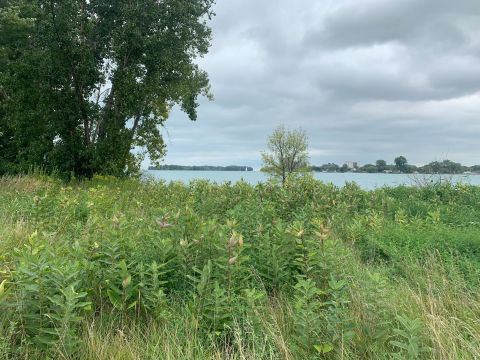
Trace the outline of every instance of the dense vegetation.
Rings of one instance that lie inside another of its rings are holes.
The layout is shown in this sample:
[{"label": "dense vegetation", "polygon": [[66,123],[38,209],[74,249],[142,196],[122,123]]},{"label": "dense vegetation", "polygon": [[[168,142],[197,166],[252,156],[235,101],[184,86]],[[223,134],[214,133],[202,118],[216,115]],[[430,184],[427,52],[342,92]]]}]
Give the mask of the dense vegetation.
[{"label": "dense vegetation", "polygon": [[319,359],[480,359],[480,188],[466,185],[442,185],[424,188],[402,187],[363,191],[352,183],[340,188],[307,178],[282,187],[269,184],[213,184],[203,181],[168,184],[98,177],[86,182],[65,184],[50,178],[32,176],[0,179],[0,359]]},{"label": "dense vegetation", "polygon": [[208,75],[198,67],[197,58],[207,53],[212,33],[206,21],[213,16],[213,0],[138,0],[66,0],[58,1],[0,0],[0,174],[24,173],[32,167],[41,167],[50,172],[55,170],[66,179],[73,173],[76,177],[90,177],[96,173],[120,176],[136,172],[145,152],[154,163],[163,157],[166,150],[161,131],[172,107],[175,103],[194,121],[197,115],[198,97],[204,95],[210,97]]}]

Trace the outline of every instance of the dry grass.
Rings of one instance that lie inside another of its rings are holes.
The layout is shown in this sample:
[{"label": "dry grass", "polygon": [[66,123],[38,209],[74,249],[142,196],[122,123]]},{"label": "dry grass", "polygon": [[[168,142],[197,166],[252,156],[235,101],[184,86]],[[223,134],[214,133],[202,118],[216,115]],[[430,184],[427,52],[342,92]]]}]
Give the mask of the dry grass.
[{"label": "dry grass", "polygon": [[44,178],[39,176],[4,176],[0,178],[0,189],[5,189],[9,191],[17,191],[26,192],[30,193],[49,186],[49,184],[52,180],[48,178]]},{"label": "dry grass", "polygon": [[[85,329],[81,359],[90,360],[133,360],[156,359],[174,360],[181,359],[207,359],[230,360],[283,359],[293,359],[290,355],[286,357],[261,336],[257,340],[263,344],[252,347],[245,343],[244,335],[237,328],[233,335],[233,343],[228,345],[217,341],[201,341],[194,332],[188,331],[189,324],[179,322],[175,324],[171,323],[162,325],[151,323],[149,325],[131,326],[122,330],[112,325],[108,326],[98,324],[91,322]],[[285,349],[287,344],[282,344]],[[250,337],[249,342],[253,341]]]},{"label": "dry grass", "polygon": [[[439,263],[435,263],[433,259],[429,259],[423,269],[427,284],[424,289],[417,289],[410,287],[407,295],[416,309],[420,312],[420,316],[426,328],[425,332],[431,342],[432,354],[432,359],[480,359],[480,299],[477,293],[473,293],[462,287],[459,283],[449,279]],[[437,275],[443,273],[443,277],[439,280]],[[435,280],[430,274],[436,274]]]}]

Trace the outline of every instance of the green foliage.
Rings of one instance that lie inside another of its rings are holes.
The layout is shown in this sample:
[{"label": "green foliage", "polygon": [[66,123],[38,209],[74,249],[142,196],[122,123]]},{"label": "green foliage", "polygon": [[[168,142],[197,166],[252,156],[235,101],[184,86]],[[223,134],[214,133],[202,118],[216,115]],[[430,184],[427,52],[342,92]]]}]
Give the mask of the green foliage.
[{"label": "green foliage", "polygon": [[393,329],[397,339],[390,342],[399,351],[393,354],[394,359],[419,359],[423,357],[429,348],[422,346],[422,322],[418,319],[411,319],[407,316],[397,315],[396,319],[401,327]]},{"label": "green foliage", "polygon": [[45,1],[7,0],[0,3],[0,106],[0,174],[28,171],[32,166],[41,167],[50,172],[56,170],[63,176],[91,177],[95,173],[122,175],[135,173],[143,154],[134,156],[130,151],[135,147],[142,148],[154,162],[160,160],[166,151],[160,129],[167,119],[172,106],[177,103],[190,118],[195,121],[199,95],[210,97],[208,75],[197,66],[195,59],[207,53],[212,33],[205,20],[214,15],[212,11],[213,0],[184,1],[180,0],[131,2],[127,0],[112,2],[103,0],[85,1]]},{"label": "green foliage", "polygon": [[293,316],[295,337],[296,341],[303,351],[310,353],[317,351],[322,353],[329,348],[328,343],[324,343],[321,335],[322,325],[322,320],[320,314],[322,304],[320,300],[322,293],[311,279],[306,279],[299,278],[298,282],[295,286],[295,292],[293,308]]},{"label": "green foliage", "polygon": [[136,307],[137,305],[137,284],[132,283],[132,277],[127,268],[125,260],[121,260],[112,273],[113,278],[111,281],[107,279],[107,294],[110,301],[114,308],[122,311],[126,311]]},{"label": "green foliage", "polygon": [[15,336],[15,342],[28,344],[32,343],[44,349],[48,349],[54,346],[60,347],[62,352],[69,354],[74,353],[79,342],[77,332],[83,317],[79,315],[91,309],[91,304],[87,299],[87,292],[80,290],[82,286],[82,270],[79,262],[69,263],[56,258],[42,245],[38,243],[38,235],[35,233],[30,236],[28,244],[22,249],[17,249],[13,259],[17,264],[11,275],[12,293],[8,298],[6,307],[16,309],[17,313],[13,320],[18,326]]},{"label": "green foliage", "polygon": [[305,131],[301,130],[288,130],[282,126],[278,126],[270,137],[267,144],[268,151],[262,153],[263,166],[262,170],[273,177],[275,180],[280,180],[284,185],[289,177],[294,177],[300,174],[310,173],[308,150],[308,140]]},{"label": "green foliage", "polygon": [[407,159],[403,156],[398,156],[400,157],[395,158],[394,162],[397,169],[401,172],[406,172],[408,164],[408,163]]},{"label": "green foliage", "polygon": [[480,192],[477,187],[443,185],[423,188],[396,187],[365,191],[352,183],[340,188],[305,177],[280,186],[270,183],[252,186],[245,183],[223,184],[196,181],[189,184],[123,180],[103,176],[66,185],[41,175],[0,179],[0,356],[7,359],[44,358],[180,358],[191,359],[214,358],[290,359],[347,358],[478,358],[480,304],[478,297]]},{"label": "green foliage", "polygon": [[327,308],[326,310],[327,328],[329,333],[333,335],[333,341],[337,343],[347,342],[355,337],[355,333],[356,327],[349,313],[349,309],[348,304],[350,303],[349,296],[347,292],[347,282],[343,280],[338,281],[332,276],[328,282],[327,296],[329,294],[329,298],[325,303]]},{"label": "green foliage", "polygon": [[232,299],[225,288],[220,286],[218,280],[213,280],[212,267],[212,263],[210,260],[204,267],[202,271],[197,270],[200,276],[199,280],[194,278],[196,290],[193,297],[195,321],[198,327],[200,326],[210,334],[216,336],[220,335],[231,327],[233,318],[232,313]]},{"label": "green foliage", "polygon": [[267,291],[272,294],[279,293],[283,290],[288,289],[295,280],[294,275],[296,274],[292,270],[292,262],[295,257],[294,237],[287,233],[284,224],[269,224],[266,226],[258,225],[254,238],[256,251],[251,254],[252,261],[256,266],[256,270]]}]

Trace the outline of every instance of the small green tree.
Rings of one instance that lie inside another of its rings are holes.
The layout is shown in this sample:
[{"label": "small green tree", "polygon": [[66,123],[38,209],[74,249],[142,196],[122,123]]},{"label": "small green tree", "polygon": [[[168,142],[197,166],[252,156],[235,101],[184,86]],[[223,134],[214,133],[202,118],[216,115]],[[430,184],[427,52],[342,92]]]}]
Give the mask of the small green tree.
[{"label": "small green tree", "polygon": [[262,152],[263,167],[262,171],[279,180],[284,184],[289,176],[308,173],[312,170],[309,164],[308,145],[308,139],[305,131],[300,129],[288,130],[283,126],[279,126],[274,131],[267,142],[268,151]]}]

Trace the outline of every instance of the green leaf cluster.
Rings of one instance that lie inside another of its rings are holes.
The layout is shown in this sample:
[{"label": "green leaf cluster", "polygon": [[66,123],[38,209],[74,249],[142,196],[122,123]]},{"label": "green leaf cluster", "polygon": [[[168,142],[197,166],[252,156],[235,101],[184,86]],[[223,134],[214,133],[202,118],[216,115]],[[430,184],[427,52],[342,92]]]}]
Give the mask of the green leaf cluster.
[{"label": "green leaf cluster", "polygon": [[89,177],[97,173],[121,176],[135,173],[143,156],[147,153],[153,162],[160,160],[166,152],[161,130],[172,107],[177,103],[192,121],[197,118],[198,97],[202,95],[210,97],[208,75],[196,65],[196,58],[207,54],[212,33],[205,20],[212,16],[213,0],[145,0],[139,1],[75,0],[49,1],[5,0],[0,3],[0,174],[21,172],[25,173],[34,167],[50,172],[55,171],[64,177]]}]

